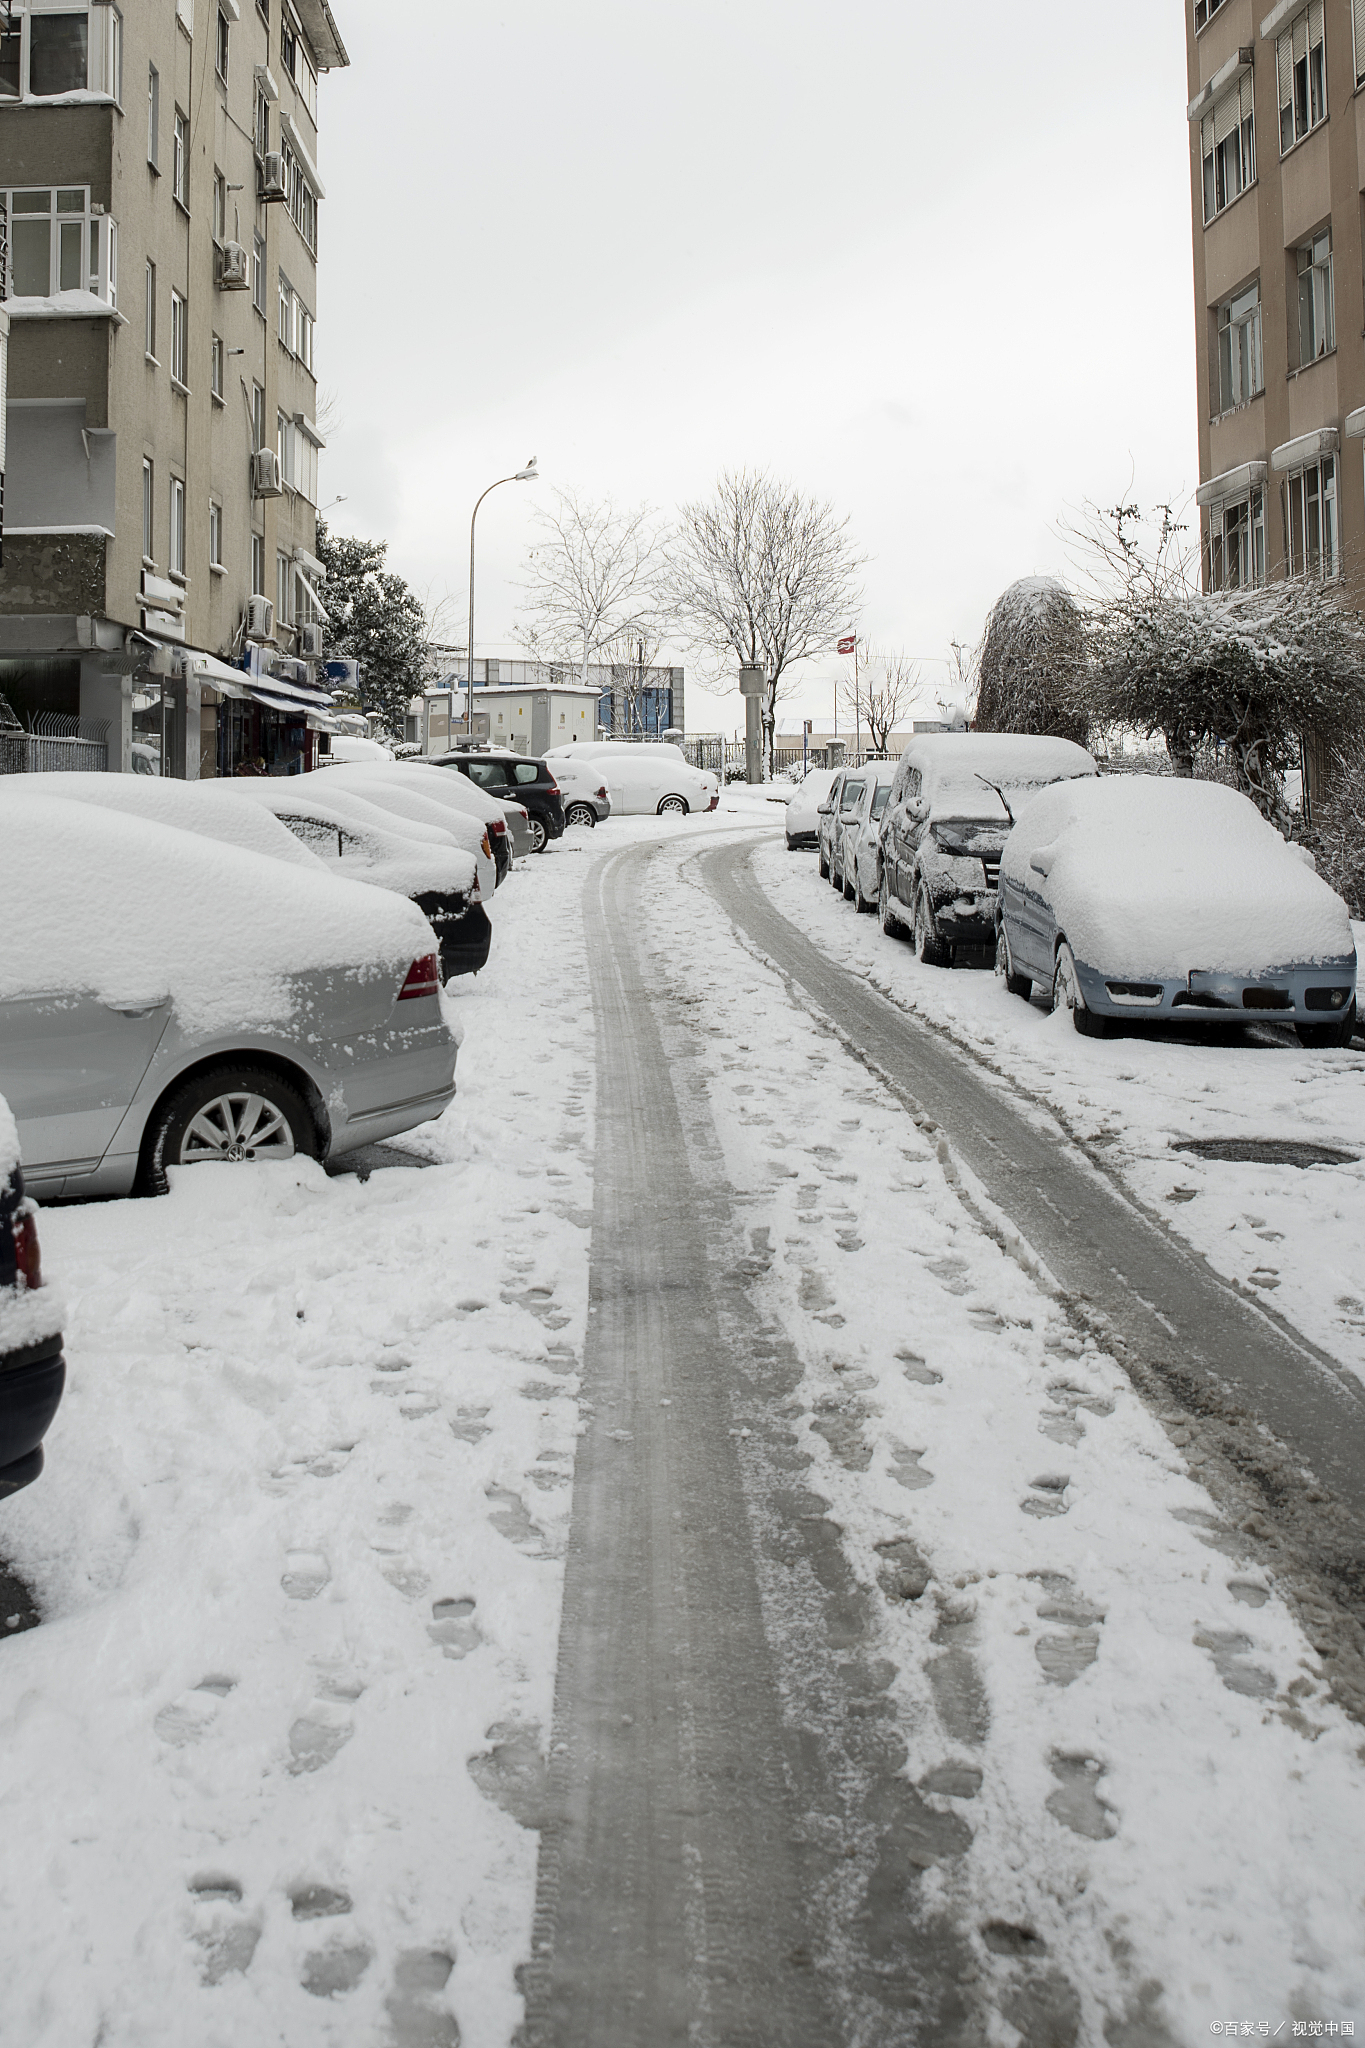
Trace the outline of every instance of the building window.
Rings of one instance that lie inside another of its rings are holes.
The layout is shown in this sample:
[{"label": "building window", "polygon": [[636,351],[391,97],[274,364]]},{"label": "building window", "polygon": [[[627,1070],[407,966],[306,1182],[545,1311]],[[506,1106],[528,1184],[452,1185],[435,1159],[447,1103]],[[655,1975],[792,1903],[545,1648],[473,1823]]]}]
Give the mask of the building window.
[{"label": "building window", "polygon": [[93,292],[110,304],[115,304],[117,228],[110,218],[91,206],[88,186],[28,189],[0,189],[0,205],[9,223],[9,288],[15,297],[49,297],[58,292],[78,290]]},{"label": "building window", "polygon": [[154,465],[151,459],[143,458],[143,502],[142,506],[143,552],[144,560],[150,563],[154,560]]},{"label": "building window", "polygon": [[284,347],[292,350],[293,335],[292,330],[292,290],[282,271],[278,276],[278,339]]},{"label": "building window", "polygon": [[221,400],[224,395],[224,346],[221,337],[214,333],[211,340],[211,381],[210,388],[213,396]]},{"label": "building window", "polygon": [[1298,299],[1299,368],[1305,367],[1335,349],[1335,341],[1331,237],[1329,228],[1322,231],[1296,252]]},{"label": "building window", "polygon": [[230,25],[228,14],[220,7],[217,13],[216,40],[216,71],[219,79],[226,87],[229,77],[229,59]]},{"label": "building window", "polygon": [[145,332],[145,352],[148,358],[155,361],[156,357],[156,265],[149,260],[146,265]]},{"label": "building window", "polygon": [[281,58],[284,69],[293,80],[297,55],[298,38],[295,30],[287,15],[282,15],[280,38]]},{"label": "building window", "polygon": [[173,289],[171,295],[171,378],[183,387],[187,385],[188,350],[187,345],[187,303],[183,296]]},{"label": "building window", "polygon": [[1312,0],[1277,40],[1277,70],[1281,149],[1282,155],[1327,117],[1327,111],[1323,0]]},{"label": "building window", "polygon": [[254,146],[257,157],[263,159],[269,152],[270,144],[269,137],[270,132],[269,123],[270,105],[269,96],[258,84],[255,100]]},{"label": "building window", "polygon": [[266,314],[266,243],[258,231],[253,236],[252,279],[253,306],[264,318]]},{"label": "building window", "polygon": [[[264,445],[264,416],[265,394],[262,386],[253,382],[252,393],[252,415],[253,449],[259,451]],[[261,585],[258,594],[264,594],[264,586]]]},{"label": "building window", "polygon": [[1266,555],[1265,494],[1260,487],[1250,490],[1248,496],[1211,512],[1209,528],[1208,589],[1213,590],[1235,590],[1264,584]]},{"label": "building window", "polygon": [[188,212],[188,125],[185,115],[177,107],[174,116],[173,147],[173,197]]},{"label": "building window", "polygon": [[291,623],[290,602],[292,583],[292,566],[288,557],[282,553],[277,553],[277,587],[275,605],[276,626]]},{"label": "building window", "polygon": [[209,559],[211,568],[223,568],[222,541],[223,512],[221,504],[211,499],[209,503]]},{"label": "building window", "polygon": [[262,534],[253,532],[251,536],[251,594],[265,596],[265,542]]},{"label": "building window", "polygon": [[185,576],[185,485],[183,479],[172,477],[170,483],[169,570],[172,575]]},{"label": "building window", "polygon": [[193,0],[176,0],[176,15],[188,34],[193,35]]},{"label": "building window", "polygon": [[220,247],[226,240],[226,220],[227,182],[223,173],[215,168],[213,184],[213,195],[212,232],[214,240]]},{"label": "building window", "polygon": [[295,352],[299,360],[311,374],[314,369],[314,349],[315,321],[296,294],[294,301],[295,327]]},{"label": "building window", "polygon": [[92,92],[117,101],[122,93],[122,16],[116,5],[96,4],[82,7],[4,8],[5,29],[0,34],[0,97],[25,100],[50,99]]},{"label": "building window", "polygon": [[1282,488],[1286,525],[1288,574],[1332,579],[1340,572],[1339,558],[1335,456],[1329,455],[1288,476]]},{"label": "building window", "polygon": [[305,173],[298,154],[283,140],[282,151],[287,204],[289,213],[310,251],[316,254],[317,238],[317,197]]},{"label": "building window", "polygon": [[1237,86],[1222,97],[1201,124],[1203,171],[1204,219],[1206,224],[1238,197],[1255,179],[1253,76],[1248,71]]},{"label": "building window", "polygon": [[1195,0],[1194,15],[1196,33],[1201,31],[1224,3],[1224,0]]},{"label": "building window", "polygon": [[1247,403],[1264,390],[1262,338],[1262,316],[1258,282],[1254,282],[1216,309],[1217,337],[1217,387],[1214,395],[1216,414],[1227,413]]},{"label": "building window", "polygon": [[159,171],[159,75],[154,65],[149,65],[147,160],[150,166]]}]

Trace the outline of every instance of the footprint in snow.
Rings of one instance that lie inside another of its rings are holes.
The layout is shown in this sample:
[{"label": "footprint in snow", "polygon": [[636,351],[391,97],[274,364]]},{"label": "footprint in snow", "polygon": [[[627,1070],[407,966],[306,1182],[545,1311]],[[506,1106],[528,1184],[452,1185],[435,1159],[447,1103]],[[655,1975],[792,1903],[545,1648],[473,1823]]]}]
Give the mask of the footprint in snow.
[{"label": "footprint in snow", "polygon": [[346,1891],[321,1884],[300,1884],[289,1891],[292,1915],[295,1920],[306,1920],[347,1915],[352,1911],[353,1901]]},{"label": "footprint in snow", "polygon": [[310,1600],[316,1598],[330,1582],[330,1567],[326,1558],[320,1553],[301,1551],[291,1551],[287,1554],[286,1568],[280,1583],[287,1597],[296,1600]]},{"label": "footprint in snow", "polygon": [[923,1358],[903,1348],[895,1354],[907,1378],[919,1384],[932,1386],[942,1384],[943,1376],[929,1367]]},{"label": "footprint in snow", "polygon": [[1251,1698],[1269,1698],[1276,1690],[1274,1677],[1268,1672],[1246,1661],[1253,1646],[1250,1638],[1235,1631],[1201,1630],[1193,1638],[1195,1646],[1209,1651],[1221,1681],[1231,1691]]},{"label": "footprint in snow", "polygon": [[1085,1433],[1078,1411],[1083,1409],[1097,1417],[1107,1417],[1114,1412],[1114,1402],[1106,1396],[1093,1393],[1066,1380],[1050,1382],[1047,1390],[1055,1406],[1044,1411],[1038,1425],[1039,1431],[1053,1441],[1075,1448]]},{"label": "footprint in snow", "polygon": [[410,1950],[399,1955],[395,1964],[393,1985],[384,2006],[391,2027],[390,2048],[459,2048],[460,2028],[441,1998],[454,1967],[455,1958],[445,1950]]},{"label": "footprint in snow", "polygon": [[1070,1483],[1069,1475],[1052,1473],[1040,1475],[1029,1482],[1032,1491],[1020,1504],[1023,1511],[1038,1519],[1064,1515],[1069,1509],[1064,1495]]},{"label": "footprint in snow", "polygon": [[1063,1574],[1037,1571],[1028,1576],[1041,1585],[1044,1596],[1037,1609],[1039,1619],[1064,1625],[1068,1633],[1041,1635],[1035,1643],[1035,1655],[1048,1681],[1065,1687],[1097,1660],[1100,1642],[1099,1631],[1105,1615],[1077,1593],[1071,1581]]},{"label": "footprint in snow", "polygon": [[296,1719],[290,1728],[288,1737],[290,1753],[288,1768],[291,1775],[309,1774],[325,1767],[351,1738],[354,1732],[353,1718],[344,1704],[323,1699],[315,1699],[305,1714]]},{"label": "footprint in snow", "polygon": [[548,1817],[548,1779],[538,1726],[504,1722],[488,1728],[487,1738],[493,1745],[490,1751],[468,1758],[467,1769],[484,1796],[509,1814],[522,1828],[542,1829]]},{"label": "footprint in snow", "polygon": [[1105,1767],[1095,1759],[1086,1755],[1054,1752],[1049,1760],[1052,1773],[1059,1781],[1058,1789],[1049,1795],[1045,1803],[1053,1817],[1077,1834],[1095,1841],[1110,1839],[1117,1831],[1117,1823],[1111,1810],[1099,1798],[1097,1788]]},{"label": "footprint in snow", "polygon": [[453,1435],[464,1442],[475,1444],[490,1432],[490,1426],[483,1421],[489,1411],[488,1405],[461,1407],[449,1425]]},{"label": "footprint in snow", "polygon": [[330,1999],[346,1995],[357,1987],[373,1959],[373,1951],[364,1943],[328,1945],[305,1957],[301,1979],[302,1987],[313,1996]]},{"label": "footprint in snow", "polygon": [[462,1659],[478,1646],[483,1638],[474,1616],[476,1601],[470,1597],[445,1597],[432,1604],[432,1619],[427,1631],[431,1641],[441,1647],[445,1657],[456,1660]]},{"label": "footprint in snow", "polygon": [[229,1976],[244,1973],[251,1964],[262,1932],[259,1920],[242,1912],[243,1887],[233,1876],[209,1871],[190,1880],[188,1887],[191,1899],[191,1937],[200,1952],[200,1980],[209,1986],[220,1984]]},{"label": "footprint in snow", "polygon": [[911,1449],[892,1437],[889,1444],[890,1452],[889,1474],[899,1484],[908,1490],[919,1490],[933,1485],[935,1475],[922,1469],[919,1462],[925,1454],[924,1449]]},{"label": "footprint in snow", "polygon": [[236,1681],[226,1677],[210,1676],[160,1709],[152,1725],[162,1740],[178,1747],[197,1741],[217,1719],[221,1700],[235,1688]]}]

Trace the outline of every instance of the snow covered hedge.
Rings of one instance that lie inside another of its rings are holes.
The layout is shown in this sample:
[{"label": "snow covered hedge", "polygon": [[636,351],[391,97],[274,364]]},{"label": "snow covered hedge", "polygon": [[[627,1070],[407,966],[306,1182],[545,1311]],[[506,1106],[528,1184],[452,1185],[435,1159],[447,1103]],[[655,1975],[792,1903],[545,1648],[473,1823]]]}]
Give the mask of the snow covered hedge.
[{"label": "snow covered hedge", "polygon": [[1020,578],[1003,593],[989,615],[978,663],[977,693],[973,724],[979,732],[1007,732],[1064,738],[1086,746],[1091,720],[1085,701],[1086,639],[1082,613],[1063,584],[1052,576]]}]

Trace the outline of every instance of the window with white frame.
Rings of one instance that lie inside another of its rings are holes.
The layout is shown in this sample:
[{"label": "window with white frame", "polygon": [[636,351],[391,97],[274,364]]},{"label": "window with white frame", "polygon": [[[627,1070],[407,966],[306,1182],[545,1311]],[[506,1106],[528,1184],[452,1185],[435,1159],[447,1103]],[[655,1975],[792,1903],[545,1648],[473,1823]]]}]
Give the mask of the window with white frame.
[{"label": "window with white frame", "polygon": [[1286,477],[1282,487],[1287,547],[1287,573],[1329,579],[1336,577],[1340,571],[1337,507],[1337,469],[1335,456],[1327,455]]},{"label": "window with white frame", "polygon": [[288,557],[283,553],[277,553],[277,586],[275,604],[275,621],[277,626],[291,623],[290,600],[292,585],[292,566]]},{"label": "window with white frame", "polygon": [[282,138],[282,147],[288,210],[302,238],[310,250],[316,254],[317,240],[318,208],[317,196],[304,170],[297,153]]},{"label": "window with white frame", "polygon": [[1281,151],[1283,155],[1327,117],[1324,11],[1323,0],[1313,0],[1278,37],[1276,49]]},{"label": "window with white frame", "polygon": [[187,118],[177,106],[174,115],[173,140],[173,197],[188,212],[188,163],[189,151]]},{"label": "window with white frame", "polygon": [[1201,121],[1204,217],[1206,225],[1237,198],[1256,178],[1252,72],[1247,72]]},{"label": "window with white frame", "polygon": [[211,568],[219,569],[223,568],[223,508],[217,500],[209,499],[209,560]]},{"label": "window with white frame", "polygon": [[227,182],[223,173],[215,168],[213,181],[212,222],[212,232],[215,242],[221,247],[227,238],[226,225]]},{"label": "window with white frame", "polygon": [[173,289],[171,293],[171,375],[173,380],[183,387],[187,386],[188,352],[187,329],[188,325],[186,300],[180,293]]},{"label": "window with white frame", "polygon": [[1365,0],[1353,0],[1354,73],[1357,86],[1365,81]]},{"label": "window with white frame", "polygon": [[123,21],[119,8],[102,0],[90,5],[73,7],[68,0],[29,0],[25,8],[12,5],[6,9],[7,26],[0,38],[0,97],[24,100],[56,99],[67,95],[95,93],[116,101],[122,96]]},{"label": "window with white frame", "polygon": [[79,290],[92,292],[112,306],[116,305],[117,261],[117,227],[111,218],[91,200],[89,186],[0,189],[0,201],[9,220],[9,289],[15,297],[49,297],[59,292]]},{"label": "window with white frame", "polygon": [[186,541],[185,520],[185,485],[183,479],[172,476],[170,482],[169,523],[169,572],[173,575],[183,577],[185,573]]},{"label": "window with white frame", "polygon": [[1208,588],[1213,591],[1242,589],[1265,584],[1266,577],[1266,540],[1265,491],[1257,486],[1240,499],[1211,508],[1208,532]]},{"label": "window with white frame", "polygon": [[[257,451],[266,445],[264,440],[265,396],[263,387],[253,381],[252,394],[252,419],[253,449]],[[263,586],[258,594],[264,594]]]},{"label": "window with white frame", "polygon": [[278,275],[278,339],[286,349],[292,349],[293,327],[292,308],[293,294],[288,280],[282,271]]},{"label": "window with white frame", "polygon": [[145,355],[152,360],[156,360],[156,310],[157,300],[155,264],[148,259],[146,264],[145,314],[144,335]]},{"label": "window with white frame", "polygon": [[1306,367],[1335,349],[1332,249],[1330,227],[1319,232],[1310,243],[1304,244],[1295,253],[1297,275],[1299,367]]},{"label": "window with white frame", "polygon": [[317,603],[310,585],[302,572],[295,570],[293,599],[294,607],[293,615],[296,625],[316,623],[319,617]]},{"label": "window with white frame", "polygon": [[318,465],[318,446],[305,428],[281,412],[277,416],[277,449],[282,481],[312,504],[317,503]]},{"label": "window with white frame", "polygon": [[302,98],[315,124],[317,116],[317,75],[309,54],[306,40],[286,11],[282,12],[280,48],[282,66]]},{"label": "window with white frame", "polygon": [[270,100],[264,88],[258,83],[255,96],[254,147],[257,157],[263,159],[270,151]]},{"label": "window with white frame", "polygon": [[1195,0],[1194,9],[1195,32],[1201,31],[1212,17],[1224,4],[1224,0]]},{"label": "window with white frame", "polygon": [[253,232],[252,274],[252,293],[254,309],[265,318],[266,312],[266,244],[259,232]]},{"label": "window with white frame", "polygon": [[298,359],[311,374],[314,370],[315,320],[295,293],[294,300],[294,351]]},{"label": "window with white frame", "polygon": [[159,169],[159,75],[155,66],[149,64],[148,87],[148,122],[147,161],[155,169]]},{"label": "window with white frame", "polygon": [[142,515],[142,549],[144,561],[151,563],[154,559],[154,494],[155,474],[153,460],[144,457],[142,468],[143,488]]},{"label": "window with white frame", "polygon": [[251,595],[265,596],[265,543],[263,534],[253,531],[251,535]]},{"label": "window with white frame", "polygon": [[224,9],[220,7],[217,11],[215,53],[215,67],[218,78],[226,86],[229,80],[230,20]]},{"label": "window with white frame", "polygon": [[210,389],[213,397],[220,400],[224,398],[225,367],[224,345],[221,336],[213,334],[211,338],[211,376]]},{"label": "window with white frame", "polygon": [[1214,414],[1225,414],[1249,402],[1264,391],[1262,335],[1262,312],[1257,279],[1216,308],[1216,384],[1214,394]]}]

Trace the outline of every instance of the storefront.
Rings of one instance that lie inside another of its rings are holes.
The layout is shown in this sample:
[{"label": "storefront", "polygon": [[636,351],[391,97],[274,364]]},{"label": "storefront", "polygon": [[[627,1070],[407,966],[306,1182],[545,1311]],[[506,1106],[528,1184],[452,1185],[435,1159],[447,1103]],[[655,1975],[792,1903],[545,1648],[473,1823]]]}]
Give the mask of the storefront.
[{"label": "storefront", "polygon": [[207,656],[195,662],[202,682],[221,698],[216,708],[216,746],[214,764],[202,771],[220,777],[293,775],[313,770],[327,754],[333,723],[331,694],[310,679],[309,664],[253,647],[248,653],[249,668],[239,668]]}]

